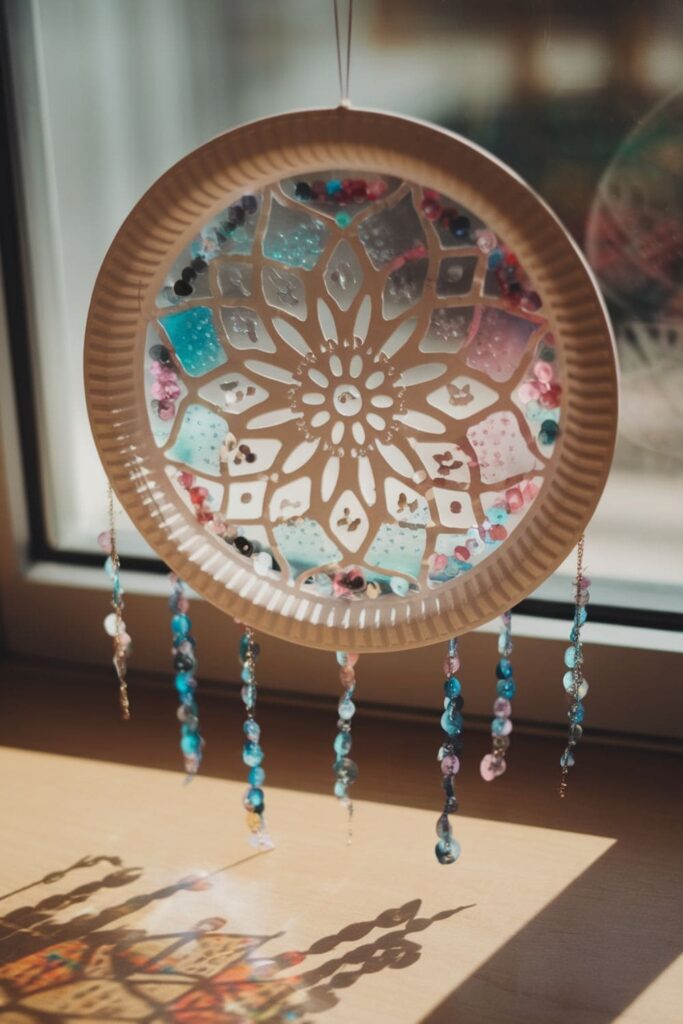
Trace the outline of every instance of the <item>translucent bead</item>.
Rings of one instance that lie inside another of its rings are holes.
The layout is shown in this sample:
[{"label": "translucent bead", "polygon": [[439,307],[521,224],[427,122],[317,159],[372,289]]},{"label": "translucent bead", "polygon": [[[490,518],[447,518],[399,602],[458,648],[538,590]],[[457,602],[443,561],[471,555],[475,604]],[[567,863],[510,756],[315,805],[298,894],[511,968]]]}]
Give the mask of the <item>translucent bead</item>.
[{"label": "translucent bead", "polygon": [[502,735],[500,736],[494,736],[492,740],[492,746],[494,751],[503,752],[509,748],[510,744],[509,736]]},{"label": "translucent bead", "polygon": [[241,698],[247,710],[251,710],[255,705],[257,693],[257,688],[252,685],[244,685],[241,690]]},{"label": "translucent bead", "polygon": [[333,748],[338,757],[341,758],[348,754],[352,746],[352,738],[350,732],[339,732],[336,736],[333,743]]},{"label": "translucent bead", "polygon": [[492,736],[506,736],[510,734],[513,727],[510,718],[501,717],[492,718],[491,729]]},{"label": "translucent bead", "polygon": [[492,781],[505,772],[507,766],[503,757],[492,754],[487,754],[482,759],[480,763],[480,773],[484,781]]},{"label": "translucent bead", "polygon": [[265,780],[266,776],[265,770],[260,766],[256,766],[251,768],[248,774],[248,781],[251,786],[261,786]]},{"label": "translucent bead", "polygon": [[581,738],[583,733],[583,729],[581,725],[577,723],[571,723],[569,731],[569,737],[572,742],[576,743]]},{"label": "translucent bead", "polygon": [[344,697],[338,704],[338,713],[340,718],[344,721],[349,721],[355,713],[356,707],[354,703],[348,697]]},{"label": "translucent bead", "polygon": [[105,553],[110,554],[112,547],[112,537],[109,529],[98,534],[97,538],[97,542],[100,547]]},{"label": "translucent bead", "polygon": [[436,834],[441,839],[448,839],[452,838],[452,833],[450,821],[447,814],[443,813],[438,817],[436,828]]},{"label": "translucent bead", "polygon": [[579,702],[574,708],[570,708],[569,715],[571,721],[579,724],[583,722],[585,715],[585,711],[584,706]]},{"label": "translucent bead", "polygon": [[253,811],[260,814],[264,808],[264,794],[262,789],[252,786],[246,791],[243,802],[247,810]]},{"label": "translucent bead", "polygon": [[239,649],[240,657],[243,661],[246,659],[249,649],[249,634],[245,633],[240,637],[240,642]]},{"label": "translucent bead", "polygon": [[[567,693],[573,695],[574,691],[574,677],[573,672],[566,672],[563,678],[563,687]],[[589,689],[589,683],[582,677],[578,688],[577,695],[579,700],[583,700]]]},{"label": "translucent bead", "polygon": [[261,765],[265,755],[262,749],[257,743],[251,742],[244,743],[242,754],[243,762],[250,767],[255,767]]},{"label": "translucent bead", "polygon": [[260,727],[256,721],[252,719],[248,719],[243,726],[243,730],[247,739],[253,742],[258,742],[261,731]]},{"label": "translucent bead", "polygon": [[350,785],[357,779],[359,770],[357,765],[354,761],[347,757],[343,757],[333,763],[333,769],[335,773],[346,786]]},{"label": "translucent bead", "polygon": [[115,569],[113,561],[111,557],[109,557],[105,560],[104,567],[105,572],[109,577],[113,577],[115,574]]},{"label": "translucent bead", "polygon": [[456,656],[449,656],[444,659],[443,668],[444,675],[448,677],[453,675],[460,669],[460,659]]},{"label": "translucent bead", "polygon": [[587,618],[587,609],[584,607],[579,607],[576,611],[574,621],[580,625],[582,625],[586,622]]},{"label": "translucent bead", "polygon": [[456,676],[452,675],[444,682],[444,689],[445,695],[449,698],[454,698],[460,695],[462,687],[459,680]]},{"label": "translucent bead", "polygon": [[461,711],[464,706],[464,698],[460,695],[451,699],[449,696],[444,697],[444,709],[450,710],[451,709]]},{"label": "translucent bead", "polygon": [[[106,616],[103,622],[104,629],[106,634],[111,637],[116,636],[118,623],[117,622],[117,616],[114,611]],[[122,629],[125,629],[125,624],[122,623]]]},{"label": "translucent bead", "polygon": [[493,713],[498,718],[506,718],[512,714],[512,706],[509,700],[506,700],[505,697],[498,697],[493,703]]},{"label": "translucent bead", "polygon": [[577,648],[574,646],[566,648],[564,655],[564,662],[567,667],[571,669],[575,667],[577,660]]},{"label": "translucent bead", "polygon": [[450,736],[454,736],[462,731],[463,719],[461,715],[456,712],[453,716],[449,711],[445,711],[441,718],[441,728]]},{"label": "translucent bead", "polygon": [[183,753],[188,755],[195,754],[201,749],[201,739],[197,733],[188,732],[181,737],[180,746]]},{"label": "translucent bead", "polygon": [[567,749],[562,755],[560,759],[560,763],[561,767],[572,767],[575,763],[575,759],[572,753]]},{"label": "translucent bead", "polygon": [[190,632],[192,623],[188,616],[181,614],[177,614],[172,617],[171,622],[171,629],[174,635],[179,636],[184,636]]},{"label": "translucent bead", "polygon": [[512,676],[513,669],[511,661],[506,658],[501,658],[498,663],[496,669],[496,676],[498,679],[509,678]]},{"label": "translucent bead", "polygon": [[349,666],[346,666],[340,669],[340,680],[342,684],[347,687],[353,686],[355,682],[355,673],[353,668]]},{"label": "translucent bead", "polygon": [[441,770],[444,776],[452,776],[457,774],[460,769],[460,762],[458,757],[453,754],[448,754],[441,759]]},{"label": "translucent bead", "polygon": [[[181,720],[183,724],[183,729],[186,728],[192,731],[196,731],[198,728],[198,717],[190,713],[186,712],[184,705],[180,705],[178,711],[183,712],[183,716]],[[178,715],[179,719],[180,715]]]},{"label": "translucent bead", "polygon": [[336,780],[334,788],[334,795],[340,799],[346,798],[347,794],[347,789],[345,784],[341,780]]},{"label": "translucent bead", "polygon": [[175,679],[175,688],[181,699],[192,696],[196,687],[196,681],[192,677],[185,673],[179,673]]},{"label": "translucent bead", "polygon": [[515,681],[511,678],[497,680],[496,692],[498,696],[510,700],[515,697],[516,689]]},{"label": "translucent bead", "polygon": [[454,838],[442,839],[436,844],[435,853],[438,861],[442,864],[450,864],[455,862],[458,858],[460,854],[460,846]]},{"label": "translucent bead", "polygon": [[243,683],[250,684],[254,682],[255,674],[253,668],[249,665],[245,664],[241,671],[241,679]]},{"label": "translucent bead", "polygon": [[498,638],[498,653],[502,655],[506,655],[507,648],[509,643],[509,639],[505,632],[501,632]]},{"label": "translucent bead", "polygon": [[336,651],[336,658],[337,662],[340,667],[345,667],[347,663],[347,652],[343,651]]},{"label": "translucent bead", "polygon": [[589,591],[581,591],[575,595],[575,603],[580,607],[584,608],[589,604],[590,600],[590,595]]}]

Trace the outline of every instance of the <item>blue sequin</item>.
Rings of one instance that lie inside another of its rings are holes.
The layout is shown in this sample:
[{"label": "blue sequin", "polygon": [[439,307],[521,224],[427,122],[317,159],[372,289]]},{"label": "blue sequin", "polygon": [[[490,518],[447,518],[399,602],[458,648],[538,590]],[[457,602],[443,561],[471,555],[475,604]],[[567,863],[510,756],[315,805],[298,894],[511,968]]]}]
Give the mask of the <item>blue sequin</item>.
[{"label": "blue sequin", "polygon": [[242,682],[250,684],[254,682],[255,674],[253,669],[249,664],[245,664],[241,671],[241,678]]},{"label": "blue sequin", "polygon": [[493,524],[504,524],[509,517],[509,514],[505,508],[498,506],[494,506],[485,511],[486,518]]},{"label": "blue sequin", "polygon": [[189,733],[181,737],[180,745],[182,753],[189,755],[195,754],[200,750],[201,744],[201,740],[198,732]]},{"label": "blue sequin", "polygon": [[266,776],[265,770],[260,766],[256,766],[251,768],[248,774],[248,781],[251,786],[261,786],[265,780]]},{"label": "blue sequin", "polygon": [[260,727],[256,721],[252,719],[247,719],[243,726],[243,730],[248,740],[253,742],[257,742],[260,736],[261,731]]},{"label": "blue sequin", "polygon": [[584,721],[585,713],[584,705],[579,702],[576,706],[570,709],[569,714],[570,720],[575,723],[581,723]]},{"label": "blue sequin", "polygon": [[502,263],[503,259],[503,253],[499,250],[495,250],[489,254],[487,263],[488,269],[496,269]]},{"label": "blue sequin", "polygon": [[171,622],[171,629],[174,635],[185,637],[189,633],[192,624],[190,619],[185,614],[177,614],[172,617]]},{"label": "blue sequin", "polygon": [[462,687],[459,679],[455,676],[451,676],[444,682],[444,693],[449,698],[455,698],[461,694]]},{"label": "blue sequin", "polygon": [[259,766],[262,762],[264,758],[264,753],[262,749],[257,743],[251,742],[244,743],[242,754],[243,760],[245,764],[251,767]]},{"label": "blue sequin", "polygon": [[566,648],[564,655],[564,662],[567,667],[571,669],[575,667],[577,659],[577,650],[575,646]]},{"label": "blue sequin", "polygon": [[341,799],[346,797],[347,793],[347,789],[346,785],[339,780],[335,782],[334,791],[334,795]]},{"label": "blue sequin", "polygon": [[507,719],[503,717],[496,717],[492,719],[491,728],[491,734],[495,736],[500,736],[505,734]]},{"label": "blue sequin", "polygon": [[339,732],[336,736],[333,743],[333,748],[339,758],[342,758],[350,752],[352,745],[352,740],[350,732]]},{"label": "blue sequin", "polygon": [[441,720],[441,726],[444,732],[446,732],[450,737],[456,735],[462,731],[463,723],[463,716],[458,712],[452,713],[448,710],[443,713]]},{"label": "blue sequin", "polygon": [[512,676],[513,668],[511,661],[506,658],[502,658],[498,663],[496,669],[496,678],[501,679],[509,678]]}]

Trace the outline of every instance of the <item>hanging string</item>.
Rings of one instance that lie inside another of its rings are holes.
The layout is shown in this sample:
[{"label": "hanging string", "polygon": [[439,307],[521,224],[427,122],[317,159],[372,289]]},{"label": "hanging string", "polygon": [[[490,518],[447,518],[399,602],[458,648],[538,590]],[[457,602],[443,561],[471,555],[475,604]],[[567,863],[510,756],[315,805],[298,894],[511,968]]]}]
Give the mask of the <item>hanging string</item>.
[{"label": "hanging string", "polygon": [[126,720],[130,719],[130,706],[127,687],[127,659],[130,651],[131,643],[123,617],[123,591],[120,580],[120,560],[117,546],[114,497],[113,489],[110,482],[108,488],[108,513],[109,529],[99,534],[98,543],[107,555],[105,570],[111,581],[111,605],[113,610],[104,620],[104,631],[113,639],[113,661],[119,684],[119,704],[122,718]]},{"label": "hanging string", "polygon": [[181,724],[181,734],[180,745],[183,756],[187,783],[198,773],[203,753],[204,741],[199,731],[198,707],[196,699],[197,682],[196,677],[197,662],[195,652],[196,643],[191,633],[192,623],[188,615],[189,604],[184,583],[172,572],[169,578],[171,586],[169,605],[171,612],[172,651],[175,676],[174,682],[179,701],[177,716]]},{"label": "hanging string", "polygon": [[583,645],[581,635],[581,630],[587,618],[587,608],[590,598],[589,588],[591,581],[584,571],[584,553],[585,539],[583,535],[578,542],[576,575],[573,586],[574,615],[570,638],[571,646],[565,650],[564,661],[567,671],[563,678],[563,685],[569,701],[568,717],[569,721],[567,744],[560,760],[561,776],[559,791],[560,798],[565,796],[568,782],[568,773],[575,760],[573,751],[583,733],[584,707],[582,701],[588,691],[588,684],[583,675]]},{"label": "hanging string", "polygon": [[435,848],[435,855],[440,864],[450,864],[456,861],[460,854],[460,845],[453,835],[449,815],[457,812],[459,807],[454,787],[454,778],[460,769],[460,755],[462,751],[463,717],[461,713],[464,703],[461,693],[462,687],[459,679],[455,674],[460,668],[458,640],[454,638],[449,641],[447,655],[444,662],[444,709],[441,719],[441,727],[445,736],[437,756],[440,763],[445,800],[443,810],[437,822],[437,830],[438,841]]},{"label": "hanging string", "polygon": [[348,0],[348,12],[345,69],[343,68],[341,35],[340,30],[339,5],[338,0],[333,0],[338,70],[340,93],[340,105],[348,106],[349,102],[350,59],[353,15],[353,0]]},{"label": "hanging string", "polygon": [[338,730],[333,743],[335,758],[333,769],[335,776],[334,794],[347,810],[347,842],[351,845],[353,824],[353,803],[348,794],[348,788],[356,781],[358,774],[358,765],[348,756],[352,746],[351,722],[357,708],[352,699],[356,684],[355,667],[359,656],[355,653],[339,651],[336,655],[340,671],[340,679],[344,692],[338,704]]},{"label": "hanging string", "polygon": [[501,625],[498,641],[498,651],[500,656],[496,668],[496,698],[493,705],[494,716],[491,723],[492,751],[484,756],[480,764],[480,774],[485,781],[492,781],[506,771],[506,752],[509,746],[512,729],[511,714],[512,710],[511,703],[516,691],[516,685],[513,675],[513,667],[510,658],[512,651],[512,616],[509,610],[501,615]]}]

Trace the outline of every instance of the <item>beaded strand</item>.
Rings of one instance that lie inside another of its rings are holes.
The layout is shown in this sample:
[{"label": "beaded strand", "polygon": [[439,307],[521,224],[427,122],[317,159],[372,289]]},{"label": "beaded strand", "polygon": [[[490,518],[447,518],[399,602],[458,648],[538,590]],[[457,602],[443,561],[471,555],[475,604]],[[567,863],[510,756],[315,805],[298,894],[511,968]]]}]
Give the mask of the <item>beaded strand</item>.
[{"label": "beaded strand", "polygon": [[333,792],[346,809],[348,817],[348,842],[351,843],[352,834],[353,803],[348,794],[348,788],[356,781],[359,771],[357,763],[348,756],[352,747],[351,722],[357,708],[352,699],[354,693],[356,680],[354,668],[358,660],[359,654],[339,651],[336,656],[340,669],[340,681],[345,691],[339,701],[338,708],[338,731],[333,743],[333,748],[336,755],[333,768],[336,778]]},{"label": "beaded strand", "polygon": [[512,731],[511,710],[511,701],[516,692],[516,684],[513,675],[513,669],[510,657],[513,648],[511,629],[511,612],[507,611],[501,617],[501,626],[498,639],[498,652],[500,657],[496,667],[496,698],[493,705],[494,717],[491,724],[492,752],[484,756],[480,764],[480,774],[485,781],[491,781],[506,772],[506,752],[510,743],[509,735]]},{"label": "beaded strand", "polygon": [[105,570],[111,581],[112,594],[111,603],[113,611],[107,615],[104,621],[104,630],[113,640],[113,662],[119,684],[119,703],[122,719],[130,720],[130,707],[127,684],[127,661],[131,647],[131,640],[122,617],[124,605],[123,598],[124,593],[120,580],[120,560],[116,538],[114,499],[113,489],[110,483],[108,489],[108,509],[109,529],[98,534],[98,543],[107,555],[105,562]]},{"label": "beaded strand", "polygon": [[457,639],[453,638],[449,641],[447,657],[444,662],[444,672],[446,677],[444,685],[444,711],[441,718],[441,725],[446,737],[439,750],[438,754],[442,775],[442,783],[445,794],[444,808],[438,820],[436,829],[438,840],[435,849],[436,859],[442,864],[450,864],[456,861],[460,854],[460,846],[457,840],[453,837],[449,815],[457,812],[459,807],[454,788],[454,778],[460,769],[459,755],[462,751],[463,718],[461,713],[464,703],[461,693],[461,683],[455,674],[460,668]]},{"label": "beaded strand", "polygon": [[251,833],[250,844],[262,849],[271,849],[274,844],[266,829],[264,815],[265,803],[262,785],[266,777],[263,767],[264,753],[259,743],[261,730],[254,717],[257,695],[257,688],[255,664],[260,652],[259,644],[255,643],[252,629],[246,626],[240,640],[239,652],[242,665],[241,675],[242,685],[241,696],[247,715],[244,725],[245,741],[242,754],[244,763],[249,767],[248,780],[249,784],[244,796],[243,802],[247,812],[246,822]]},{"label": "beaded strand", "polygon": [[590,598],[589,588],[591,581],[584,573],[584,555],[585,537],[582,536],[578,543],[576,576],[572,587],[575,606],[573,622],[570,637],[571,646],[566,649],[564,657],[565,666],[568,670],[563,677],[563,686],[569,700],[568,716],[569,720],[567,744],[560,760],[561,776],[559,795],[564,798],[568,783],[568,772],[575,762],[573,750],[583,733],[584,707],[582,701],[590,688],[583,674],[583,646],[581,636],[581,629],[587,618],[587,608]]},{"label": "beaded strand", "polygon": [[197,664],[195,653],[196,642],[190,632],[192,624],[188,616],[189,603],[183,582],[173,573],[169,577],[172,588],[169,604],[172,615],[171,620],[173,665],[175,672],[175,686],[180,702],[177,712],[177,716],[181,724],[180,748],[184,758],[184,765],[188,782],[199,771],[205,743],[199,732],[198,707],[196,701],[196,692],[197,682],[195,676]]}]

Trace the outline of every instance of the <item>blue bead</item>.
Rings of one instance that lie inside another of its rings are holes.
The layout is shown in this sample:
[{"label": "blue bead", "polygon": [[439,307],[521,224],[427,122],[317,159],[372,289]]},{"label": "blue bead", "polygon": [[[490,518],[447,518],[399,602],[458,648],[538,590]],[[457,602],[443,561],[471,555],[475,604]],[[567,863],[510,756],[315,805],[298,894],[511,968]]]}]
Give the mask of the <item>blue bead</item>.
[{"label": "blue bead", "polygon": [[255,766],[248,772],[248,781],[251,786],[261,786],[265,780],[266,776],[265,770],[259,766]]},{"label": "blue bead", "polygon": [[347,794],[347,789],[345,784],[340,781],[336,781],[334,788],[334,795],[339,798],[345,798]]},{"label": "blue bead", "polygon": [[570,751],[566,750],[562,755],[560,759],[560,763],[562,767],[571,767],[574,765],[575,761],[573,754]]},{"label": "blue bead", "polygon": [[115,571],[113,561],[111,557],[107,557],[104,563],[104,569],[107,575],[111,577],[115,576]]},{"label": "blue bead", "polygon": [[491,730],[491,734],[494,736],[498,736],[505,735],[505,728],[508,720],[503,717],[496,717],[492,719]]},{"label": "blue bead", "polygon": [[180,748],[184,754],[195,754],[200,750],[201,744],[201,740],[198,733],[189,733],[181,737]]},{"label": "blue bead", "polygon": [[243,726],[243,730],[248,740],[253,742],[257,742],[260,736],[261,731],[260,727],[256,721],[252,719],[247,719]]},{"label": "blue bead", "polygon": [[488,269],[494,269],[498,267],[501,263],[503,259],[503,254],[499,250],[495,250],[489,254],[487,263]]},{"label": "blue bead", "polygon": [[249,684],[253,683],[255,676],[254,671],[252,667],[248,665],[244,665],[241,671],[241,678],[242,682]]},{"label": "blue bead", "polygon": [[442,864],[450,864],[455,862],[458,858],[460,854],[460,845],[454,838],[449,839],[442,839],[435,845],[435,853],[438,861]]},{"label": "blue bead", "polygon": [[496,675],[498,679],[509,678],[512,676],[513,669],[511,661],[506,658],[502,658],[498,663],[496,669]]},{"label": "blue bead", "polygon": [[587,611],[586,607],[581,607],[576,609],[575,613],[574,622],[581,626],[586,622],[587,618]]},{"label": "blue bead", "polygon": [[583,723],[585,715],[585,710],[583,704],[579,702],[574,708],[570,709],[569,713],[569,717],[572,722],[577,723]]},{"label": "blue bead", "polygon": [[241,635],[239,647],[240,654],[240,658],[244,661],[247,656],[249,648],[249,635],[245,633]]},{"label": "blue bead", "polygon": [[352,700],[346,696],[338,703],[338,713],[340,718],[345,721],[349,721],[355,713],[356,709],[355,705]]},{"label": "blue bead", "polygon": [[241,698],[245,706],[248,711],[252,710],[255,706],[257,694],[257,688],[253,685],[245,684],[241,690]]},{"label": "blue bead", "polygon": [[498,506],[493,506],[484,512],[487,519],[493,524],[501,524],[505,523],[509,516],[509,514],[505,508]]},{"label": "blue bead", "polygon": [[336,651],[336,658],[337,662],[340,667],[345,667],[347,663],[347,656],[348,658],[347,652],[343,651]]},{"label": "blue bead", "polygon": [[336,192],[341,191],[342,187],[342,181],[335,179],[333,179],[326,183],[326,190],[328,195],[332,195]]},{"label": "blue bead", "polygon": [[188,616],[181,614],[177,614],[172,617],[171,622],[171,629],[174,635],[180,636],[184,636],[190,632],[192,623]]},{"label": "blue bead", "polygon": [[498,680],[496,691],[498,696],[510,700],[515,696],[516,690],[516,685],[514,679],[510,678],[502,679]]},{"label": "blue bead", "polygon": [[257,743],[251,742],[246,742],[243,747],[242,757],[245,764],[251,767],[255,767],[260,765],[264,758],[264,753],[262,749]]},{"label": "blue bead", "polygon": [[352,740],[350,732],[339,732],[335,738],[333,744],[333,748],[339,758],[341,758],[348,754],[351,749],[352,744]]},{"label": "blue bead", "polygon": [[459,679],[455,676],[451,676],[444,682],[444,691],[446,696],[450,698],[455,698],[461,694],[462,687]]},{"label": "blue bead", "polygon": [[456,735],[462,731],[463,723],[462,715],[457,712],[453,714],[449,711],[445,711],[441,718],[441,726],[444,732],[446,732],[450,737]]},{"label": "blue bead", "polygon": [[250,787],[247,792],[244,799],[245,804],[250,805],[251,809],[256,812],[261,812],[264,808],[264,795],[263,790],[257,787]]},{"label": "blue bead", "polygon": [[574,668],[577,660],[577,648],[573,646],[566,649],[564,655],[564,661],[565,665],[569,668]]}]

